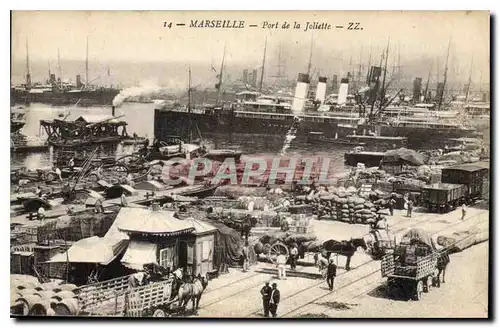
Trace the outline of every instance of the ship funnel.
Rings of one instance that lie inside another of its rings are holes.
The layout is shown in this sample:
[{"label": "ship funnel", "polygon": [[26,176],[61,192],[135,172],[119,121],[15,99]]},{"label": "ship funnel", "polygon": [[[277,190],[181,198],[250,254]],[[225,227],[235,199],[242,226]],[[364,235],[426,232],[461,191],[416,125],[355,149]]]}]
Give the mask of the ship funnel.
[{"label": "ship funnel", "polygon": [[292,106],[292,112],[294,113],[298,113],[303,112],[306,100],[309,82],[309,77],[307,74],[299,73],[293,101]]},{"label": "ship funnel", "polygon": [[113,104],[112,109],[112,116],[115,116],[115,110],[116,108]]},{"label": "ship funnel", "polygon": [[348,87],[349,80],[347,79],[349,78],[342,78],[341,81],[338,93],[338,98],[337,103],[338,105],[342,105],[347,103]]},{"label": "ship funnel", "polygon": [[81,76],[80,75],[76,75],[76,84],[77,88],[82,88]]},{"label": "ship funnel", "polygon": [[422,78],[418,77],[414,79],[413,84],[413,100],[415,101],[419,101],[420,99],[421,94]]},{"label": "ship funnel", "polygon": [[327,78],[325,77],[319,77],[319,80],[316,91],[316,95],[315,99],[321,103],[322,104],[323,104],[325,100],[326,92]]},{"label": "ship funnel", "polygon": [[338,88],[338,79],[337,75],[333,75],[332,82],[332,93],[333,93],[337,92]]}]

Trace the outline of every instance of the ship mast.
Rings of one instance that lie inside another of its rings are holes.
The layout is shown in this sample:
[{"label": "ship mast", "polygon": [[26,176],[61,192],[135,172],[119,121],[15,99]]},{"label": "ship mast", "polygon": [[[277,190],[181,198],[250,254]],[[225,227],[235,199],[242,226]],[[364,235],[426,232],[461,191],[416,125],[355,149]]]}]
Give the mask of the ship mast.
[{"label": "ship mast", "polygon": [[266,35],[265,43],[263,59],[262,63],[261,74],[259,90],[260,93],[262,93],[263,84],[265,68],[266,51],[267,49],[267,37]]},{"label": "ship mast", "polygon": [[192,139],[192,124],[191,105],[191,67],[189,63],[188,76],[188,108],[189,121],[188,142],[191,143]]},{"label": "ship mast", "polygon": [[468,101],[469,95],[471,83],[471,79],[473,66],[473,56],[472,56],[470,68],[468,82],[466,89],[465,102],[466,104]]},{"label": "ship mast", "polygon": [[430,80],[432,69],[432,62],[429,70],[429,72],[428,77],[426,83],[424,94],[424,102],[428,99],[427,94],[428,96],[428,91]]},{"label": "ship mast", "polygon": [[448,65],[449,56],[451,44],[451,37],[448,46],[447,54],[445,63],[445,67],[443,84],[442,91],[440,97],[438,106],[438,110],[442,109],[441,108],[442,103],[444,95],[444,91],[446,86],[447,79]]},{"label": "ship mast", "polygon": [[370,48],[368,64],[367,75],[367,83],[369,86],[370,82],[370,78],[371,80],[370,76],[371,66],[372,48],[372,44],[370,44]]},{"label": "ship mast", "polygon": [[87,35],[86,50],[86,60],[85,67],[86,71],[85,88],[89,87],[88,86],[88,80],[89,82],[88,73],[88,37]]},{"label": "ship mast", "polygon": [[62,86],[62,74],[61,69],[60,56],[59,47],[57,51],[58,53],[58,67],[59,83],[59,87],[61,90]]},{"label": "ship mast", "polygon": [[29,55],[28,40],[26,37],[26,88],[30,89],[31,87],[31,75],[30,70]]},{"label": "ship mast", "polygon": [[387,72],[387,67],[389,51],[390,39],[389,37],[385,55],[384,76],[383,74],[382,88],[380,104],[379,110],[382,106],[382,104],[385,98],[386,91],[385,88],[385,84]]},{"label": "ship mast", "polygon": [[225,60],[226,49],[226,45],[225,44],[224,49],[223,56],[221,64],[221,67],[219,75],[219,81],[217,85],[217,90],[216,105],[218,105],[220,96],[220,91],[222,87],[223,77],[224,64]]}]

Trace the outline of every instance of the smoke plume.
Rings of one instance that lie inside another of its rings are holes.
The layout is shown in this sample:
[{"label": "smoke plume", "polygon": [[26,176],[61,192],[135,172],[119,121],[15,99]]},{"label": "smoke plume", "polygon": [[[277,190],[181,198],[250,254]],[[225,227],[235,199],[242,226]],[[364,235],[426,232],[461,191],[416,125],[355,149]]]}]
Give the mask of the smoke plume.
[{"label": "smoke plume", "polygon": [[113,106],[118,107],[120,106],[127,100],[134,97],[145,97],[152,96],[160,92],[161,88],[155,84],[150,82],[143,82],[140,86],[127,88],[121,91],[113,100]]}]

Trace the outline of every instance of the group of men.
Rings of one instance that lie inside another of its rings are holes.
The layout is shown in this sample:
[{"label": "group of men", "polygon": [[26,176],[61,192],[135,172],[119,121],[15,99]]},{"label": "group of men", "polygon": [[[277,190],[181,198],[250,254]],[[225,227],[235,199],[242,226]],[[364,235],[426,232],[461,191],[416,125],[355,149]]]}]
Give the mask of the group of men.
[{"label": "group of men", "polygon": [[280,300],[280,293],[277,288],[277,284],[275,283],[272,284],[272,289],[269,285],[269,282],[266,282],[264,287],[262,288],[260,292],[262,296],[264,312],[264,317],[269,317],[270,312],[273,318],[277,316],[277,311]]}]

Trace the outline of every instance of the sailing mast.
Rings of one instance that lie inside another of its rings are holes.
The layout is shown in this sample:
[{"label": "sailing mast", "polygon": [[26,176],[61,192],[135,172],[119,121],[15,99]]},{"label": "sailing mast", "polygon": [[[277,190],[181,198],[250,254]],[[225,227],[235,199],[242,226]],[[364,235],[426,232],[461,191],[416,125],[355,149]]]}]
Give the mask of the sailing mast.
[{"label": "sailing mast", "polygon": [[379,110],[382,106],[382,102],[384,101],[386,92],[385,88],[385,84],[387,72],[387,67],[389,50],[390,40],[390,38],[389,37],[385,56],[384,75],[383,74],[382,88],[380,104]]},{"label": "sailing mast", "polygon": [[59,87],[61,90],[62,86],[62,75],[61,70],[60,55],[59,48],[57,49],[58,53],[58,67],[59,83]]},{"label": "sailing mast", "polygon": [[259,92],[262,93],[263,83],[265,68],[266,51],[267,49],[267,37],[266,35],[265,44],[264,53],[263,57],[261,73],[260,83]]},{"label": "sailing mast", "polygon": [[451,44],[451,37],[448,46],[447,54],[445,63],[445,67],[443,84],[442,91],[440,97],[438,106],[438,110],[442,109],[441,108],[442,103],[444,95],[444,91],[446,86],[447,79],[448,65],[449,56]]},{"label": "sailing mast", "polygon": [[372,44],[370,44],[370,48],[368,64],[367,75],[367,83],[369,86],[371,78],[370,77],[371,65],[372,49]]},{"label": "sailing mast", "polygon": [[471,80],[473,65],[473,56],[472,56],[470,68],[468,82],[466,90],[465,101],[466,104],[468,101],[470,89],[471,84]]},{"label": "sailing mast", "polygon": [[86,71],[85,88],[86,90],[87,88],[89,79],[88,76],[88,37],[87,35],[86,52],[86,62],[85,67]]},{"label": "sailing mast", "polygon": [[26,37],[26,86],[29,90],[31,87],[31,75],[30,70],[29,55],[28,40]]},{"label": "sailing mast", "polygon": [[426,83],[424,94],[424,101],[428,99],[427,94],[428,96],[428,91],[430,80],[432,69],[432,62],[429,70],[429,72],[428,77]]},{"label": "sailing mast", "polygon": [[222,87],[223,77],[224,64],[225,60],[226,49],[226,45],[225,44],[224,49],[223,56],[221,64],[221,67],[219,75],[219,81],[217,85],[217,90],[216,105],[218,105],[220,96],[220,91]]},{"label": "sailing mast", "polygon": [[191,105],[191,67],[189,63],[188,76],[188,107],[189,125],[188,138],[188,142],[191,143],[192,139],[192,124]]}]

